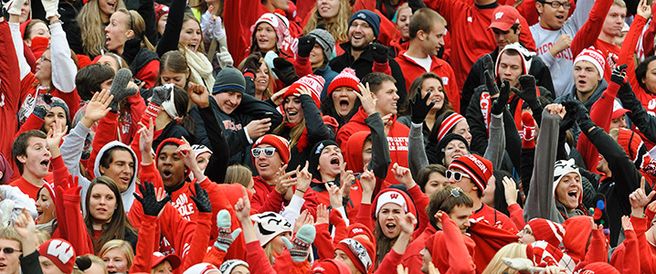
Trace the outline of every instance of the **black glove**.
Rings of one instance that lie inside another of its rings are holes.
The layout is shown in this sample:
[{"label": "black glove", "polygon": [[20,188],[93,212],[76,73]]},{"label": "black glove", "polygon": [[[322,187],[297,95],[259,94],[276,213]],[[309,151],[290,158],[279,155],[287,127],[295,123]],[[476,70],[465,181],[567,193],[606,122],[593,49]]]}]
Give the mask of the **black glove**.
[{"label": "black glove", "polygon": [[626,80],[626,70],[627,66],[628,65],[624,64],[614,68],[612,71],[611,77],[611,81],[621,86],[625,85],[627,83]]},{"label": "black glove", "polygon": [[592,122],[589,115],[588,111],[582,103],[578,101],[572,100],[561,103],[565,108],[567,112],[565,116],[570,116],[579,126],[581,130],[585,132],[593,126]]},{"label": "black glove", "polygon": [[133,193],[134,197],[142,204],[143,210],[145,215],[152,216],[158,216],[158,215],[166,204],[172,199],[167,195],[165,198],[158,202],[156,196],[153,184],[149,182],[145,182],[138,186],[142,194],[142,197],[140,197],[135,193]]},{"label": "black glove", "polygon": [[135,37],[135,38],[127,40],[124,46],[124,50],[122,55],[125,59],[128,64],[131,64],[134,60],[138,54],[142,47],[141,46],[141,42],[142,42],[141,38],[137,37]]},{"label": "black glove", "polygon": [[428,103],[431,94],[429,91],[422,99],[421,92],[421,88],[419,87],[416,92],[415,98],[412,101],[411,115],[411,119],[412,123],[417,124],[422,124],[426,117],[428,113],[432,108],[435,104],[434,102]]},{"label": "black glove", "polygon": [[494,62],[492,58],[489,54],[485,54],[483,58],[483,67],[484,71],[488,71],[492,76],[493,79],[495,75],[495,67]]},{"label": "black glove", "polygon": [[278,57],[273,60],[274,66],[273,70],[281,81],[287,86],[291,85],[299,78],[292,63],[285,59],[286,58]]},{"label": "black glove", "polygon": [[212,211],[212,206],[207,193],[200,185],[199,183],[195,183],[194,185],[195,189],[195,195],[191,196],[191,198],[194,202],[199,211],[205,213],[211,213]]},{"label": "black glove", "polygon": [[492,96],[493,96],[499,93],[499,90],[493,77],[493,74],[488,70],[486,70],[485,72],[484,70],[485,84],[489,94]]},{"label": "black glove", "polygon": [[112,111],[117,112],[118,110],[118,104],[124,99],[128,97],[137,93],[137,90],[133,88],[126,88],[129,82],[132,78],[132,73],[128,68],[123,68],[118,70],[114,78],[110,89],[110,93],[114,96],[110,105]]},{"label": "black glove", "polygon": [[495,115],[499,115],[503,113],[503,111],[506,107],[509,96],[510,90],[510,83],[506,80],[504,80],[501,87],[500,91],[499,96],[493,103],[491,109],[491,113]]},{"label": "black glove", "polygon": [[379,43],[375,42],[373,42],[370,46],[371,49],[373,53],[373,57],[375,62],[378,63],[385,63],[388,61],[389,55],[389,49],[385,46]]},{"label": "black glove", "polygon": [[523,75],[518,78],[519,82],[521,86],[521,90],[517,95],[528,104],[532,111],[536,111],[540,109],[541,105],[537,99],[537,95],[536,92],[537,90],[535,78],[531,75]]},{"label": "black glove", "polygon": [[153,94],[151,98],[150,97],[150,102],[151,102],[159,106],[161,106],[163,102],[167,101],[171,99],[171,88],[173,87],[165,86],[157,86],[152,89]]},{"label": "black glove", "polygon": [[257,70],[261,67],[261,64],[260,59],[262,58],[261,55],[257,54],[256,55],[252,55],[246,58],[243,64],[242,72],[244,73],[249,72],[255,74],[256,74]]},{"label": "black glove", "polygon": [[308,35],[301,37],[298,40],[298,56],[303,57],[309,57],[310,53],[314,47],[314,46],[316,42],[316,37]]}]

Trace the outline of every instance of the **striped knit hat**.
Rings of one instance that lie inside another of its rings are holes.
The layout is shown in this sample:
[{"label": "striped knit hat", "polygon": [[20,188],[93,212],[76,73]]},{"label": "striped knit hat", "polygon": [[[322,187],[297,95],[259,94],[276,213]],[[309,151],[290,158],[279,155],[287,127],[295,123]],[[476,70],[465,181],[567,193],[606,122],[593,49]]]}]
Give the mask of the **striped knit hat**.
[{"label": "striped knit hat", "polygon": [[327,91],[327,96],[330,96],[335,89],[342,87],[347,87],[359,92],[358,84],[360,83],[360,79],[356,75],[355,71],[351,68],[345,68],[336,76],[334,78],[329,85]]},{"label": "striped knit hat", "polygon": [[555,247],[559,247],[562,243],[565,233],[565,229],[561,224],[553,222],[549,220],[541,218],[534,218],[527,223],[530,227],[536,240],[542,240],[547,242],[551,245]]},{"label": "striped knit hat", "polygon": [[456,168],[461,170],[470,177],[473,182],[478,188],[481,193],[486,188],[488,180],[490,179],[493,174],[493,167],[492,162],[488,160],[481,156],[474,154],[460,156],[451,162],[449,166],[449,170]]},{"label": "striped knit hat", "polygon": [[452,113],[447,115],[441,123],[439,127],[437,138],[437,142],[438,142],[455,127],[455,125],[461,121],[465,120],[465,117],[458,113],[454,112]]},{"label": "striped knit hat", "polygon": [[528,245],[527,244],[526,256],[533,261],[534,265],[538,267],[557,266],[564,268],[568,273],[572,273],[577,263],[568,255],[564,253],[559,249],[551,245],[545,241],[537,241]]},{"label": "striped knit hat", "polygon": [[288,90],[283,94],[282,99],[284,99],[290,96],[299,96],[298,88],[301,86],[305,86],[306,88],[310,90],[311,96],[317,107],[320,107],[320,95],[323,89],[325,83],[325,79],[322,76],[311,74],[302,77],[295,82],[289,86]]}]

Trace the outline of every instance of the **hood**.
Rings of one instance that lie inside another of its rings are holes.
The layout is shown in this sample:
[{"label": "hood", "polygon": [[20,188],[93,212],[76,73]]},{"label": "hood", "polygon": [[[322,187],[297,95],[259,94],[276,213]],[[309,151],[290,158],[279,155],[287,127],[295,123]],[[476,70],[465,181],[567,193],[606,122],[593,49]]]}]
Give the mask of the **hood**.
[{"label": "hood", "polygon": [[576,262],[583,260],[585,257],[588,241],[591,236],[593,228],[592,225],[592,218],[588,216],[576,216],[567,219],[563,224],[565,231],[563,242],[566,253],[573,258]]},{"label": "hood", "polygon": [[[589,110],[590,110],[592,106],[601,96],[608,86],[607,82],[603,79],[602,79],[597,87],[591,96],[587,101],[583,103],[585,107]],[[571,100],[579,100],[576,96],[576,88],[574,85],[571,92],[566,94],[561,100],[556,100],[559,102],[563,102]]]},{"label": "hood", "polygon": [[135,152],[127,145],[119,141],[112,141],[103,146],[100,150],[95,160],[94,165],[94,177],[99,177],[101,176],[99,168],[100,166],[100,160],[107,151],[113,148],[118,147],[122,147],[127,149],[131,154],[134,161],[134,172],[129,185],[126,191],[122,192],[121,195],[125,210],[128,211],[130,208],[134,199],[133,194],[135,192],[136,186],[135,182],[138,175],[138,166],[139,162]]},{"label": "hood", "polygon": [[362,155],[363,147],[367,138],[372,134],[368,131],[360,131],[350,136],[346,144],[345,159],[347,165],[347,169],[352,171],[356,173],[360,173],[364,171],[364,165]]},{"label": "hood", "polygon": [[531,58],[537,54],[532,52],[525,48],[520,44],[516,42],[508,45],[501,49],[498,54],[496,59],[495,66],[495,74],[498,75],[498,71],[500,58],[504,52],[509,50],[513,50],[518,52],[522,58],[523,72],[522,74],[527,74],[530,69],[531,63]]}]

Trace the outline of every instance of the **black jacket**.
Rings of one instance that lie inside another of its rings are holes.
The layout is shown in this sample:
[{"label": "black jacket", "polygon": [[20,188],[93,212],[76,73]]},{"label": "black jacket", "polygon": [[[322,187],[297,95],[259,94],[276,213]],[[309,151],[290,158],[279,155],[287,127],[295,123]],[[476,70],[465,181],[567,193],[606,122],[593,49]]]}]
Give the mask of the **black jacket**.
[{"label": "black jacket", "polygon": [[[462,89],[460,106],[462,110],[466,109],[470,102],[472,96],[475,92],[475,89],[481,85],[485,85],[484,78],[483,58],[486,56],[483,56],[477,60],[472,67],[467,77]],[[534,56],[529,60],[530,64],[530,68],[528,74],[534,76],[536,80],[536,85],[544,88],[548,90],[553,94],[555,94],[553,83],[549,69],[538,56]],[[486,55],[490,55],[495,62],[498,57],[499,47],[492,52]]]},{"label": "black jacket", "polygon": [[[204,108],[198,108],[199,113],[204,125],[204,129],[206,132],[213,152],[204,174],[212,181],[218,183],[223,183],[225,180],[225,176],[229,164],[230,156],[230,147],[227,142],[217,118],[218,114],[218,105],[214,104],[210,104],[210,107]],[[210,102],[214,102],[212,99]]]},{"label": "black jacket", "polygon": [[[355,70],[357,78],[361,79],[366,75],[372,72],[374,62],[372,50],[368,47],[363,51],[359,58],[354,60],[352,55],[350,53],[350,42],[340,44],[345,53],[332,59],[329,64],[332,69],[336,72],[341,72],[344,68],[349,67]],[[399,103],[399,107],[405,104],[407,96],[405,79],[398,63],[390,56],[388,60],[392,75],[391,75],[396,81],[396,86],[398,90],[398,95],[400,96]]]},{"label": "black jacket", "polygon": [[627,113],[632,123],[639,129],[642,136],[652,143],[656,143],[656,117],[649,114],[647,112],[635,95],[629,84],[624,84],[620,89],[618,93],[618,97],[621,101],[623,107],[629,110]]}]

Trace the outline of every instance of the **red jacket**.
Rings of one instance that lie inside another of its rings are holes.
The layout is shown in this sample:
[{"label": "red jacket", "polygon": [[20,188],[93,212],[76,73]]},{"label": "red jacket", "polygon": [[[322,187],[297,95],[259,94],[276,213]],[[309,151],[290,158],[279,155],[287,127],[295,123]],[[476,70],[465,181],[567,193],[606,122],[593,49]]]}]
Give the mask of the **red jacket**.
[{"label": "red jacket", "polygon": [[403,256],[402,261],[403,265],[408,268],[408,274],[424,274],[421,270],[423,257],[420,253],[426,246],[426,241],[430,236],[435,234],[437,231],[431,224],[417,237],[409,244]]},{"label": "red jacket", "polygon": [[[432,61],[430,71],[440,76],[444,85],[444,89],[449,102],[455,111],[460,113],[460,91],[453,68],[448,63],[443,60],[431,55],[431,59]],[[423,67],[410,58],[404,55],[405,52],[401,52],[395,59],[403,72],[405,78],[406,90],[410,93],[410,87],[415,79],[416,79],[428,71]]]},{"label": "red jacket", "polygon": [[501,212],[485,204],[483,204],[482,208],[472,214],[470,218],[472,220],[475,222],[482,222],[495,227],[509,232],[514,234],[518,232],[518,230],[514,223],[508,216]]},{"label": "red jacket", "polygon": [[21,85],[18,61],[12,39],[7,21],[0,23],[0,117],[4,117],[0,121],[0,128],[2,128],[0,135],[0,152],[12,163],[15,161],[10,160],[14,134],[18,128],[18,123],[16,115],[20,107],[20,94],[16,91],[20,90]]},{"label": "red jacket", "polygon": [[[646,240],[645,233],[650,225],[650,219],[631,216],[631,222],[634,227],[634,233],[625,233],[626,238],[623,243],[617,246],[611,257],[610,263],[612,265],[623,273],[656,273],[656,247]],[[636,258],[639,258],[639,263],[636,263]],[[637,244],[637,250],[633,247]]]},{"label": "red jacket", "polygon": [[[615,100],[620,87],[621,86],[611,81],[608,84],[608,88],[603,92],[601,96],[592,106],[590,112],[590,117],[592,121],[606,132],[608,132],[612,118],[612,111]],[[599,154],[597,149],[584,134],[579,136],[577,145],[577,149],[581,154],[584,161],[588,167],[596,167],[599,161]]]},{"label": "red jacket", "polygon": [[490,225],[485,222],[480,222],[476,223],[472,223],[471,227],[467,230],[476,247],[476,251],[472,256],[476,265],[477,273],[481,273],[486,268],[488,264],[500,248],[510,243],[517,242],[518,238],[516,232],[510,232],[504,229]]},{"label": "red jacket", "polygon": [[[390,156],[391,161],[390,166],[386,180],[393,184],[398,183],[392,173],[391,165],[396,162],[401,166],[408,167],[408,142],[409,128],[406,126],[396,121],[396,117],[393,117],[387,133],[387,138],[389,146]],[[361,107],[360,110],[353,116],[349,122],[342,126],[342,128],[338,131],[336,140],[343,152],[347,150],[346,145],[349,137],[355,133],[361,131],[371,131],[365,121],[367,115]]]},{"label": "red jacket", "polygon": [[474,262],[474,255],[479,252],[474,241],[470,238],[465,236],[450,218],[447,214],[443,214],[441,220],[443,230],[436,232],[433,236],[429,236],[426,241],[426,247],[430,250],[432,261],[437,269],[442,273],[475,273],[478,266]]},{"label": "red jacket", "polygon": [[[451,50],[450,61],[454,68],[455,75],[460,89],[464,83],[473,64],[483,55],[493,51],[497,48],[493,33],[489,28],[497,3],[483,7],[472,5],[460,0],[426,0],[427,6],[441,14],[446,20],[449,27],[449,33],[452,34],[451,38]],[[529,30],[529,26],[524,18],[520,18],[521,24],[520,42],[529,50],[535,51],[535,43]]]},{"label": "red jacket", "polygon": [[592,45],[597,49],[601,51],[606,59],[606,65],[604,69],[605,73],[604,74],[604,79],[608,82],[610,82],[610,77],[612,73],[612,68],[614,68],[618,63],[619,56],[621,49],[620,47],[614,44],[608,43],[599,39]]}]

